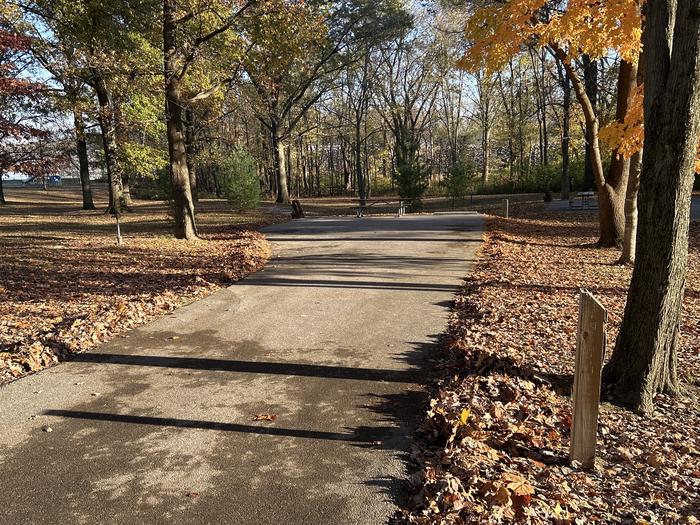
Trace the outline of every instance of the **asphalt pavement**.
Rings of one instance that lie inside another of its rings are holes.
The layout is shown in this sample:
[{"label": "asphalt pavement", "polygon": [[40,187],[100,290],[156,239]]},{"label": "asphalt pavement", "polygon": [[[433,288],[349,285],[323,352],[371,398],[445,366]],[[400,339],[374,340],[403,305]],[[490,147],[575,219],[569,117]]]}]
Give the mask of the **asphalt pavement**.
[{"label": "asphalt pavement", "polygon": [[127,524],[146,523],[271,525],[384,524],[402,498],[412,431],[426,404],[425,386],[438,335],[444,331],[453,295],[469,271],[482,237],[482,217],[471,213],[390,217],[301,219],[265,230],[273,245],[273,258],[263,271],[111,342],[53,368],[0,388],[0,524]]}]

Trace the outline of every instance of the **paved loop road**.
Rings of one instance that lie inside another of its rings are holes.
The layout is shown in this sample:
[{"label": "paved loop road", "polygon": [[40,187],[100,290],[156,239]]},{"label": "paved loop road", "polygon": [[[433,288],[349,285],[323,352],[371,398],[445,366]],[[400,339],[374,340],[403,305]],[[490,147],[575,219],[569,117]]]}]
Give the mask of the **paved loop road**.
[{"label": "paved loop road", "polygon": [[[383,524],[400,498],[412,429],[423,408],[427,362],[438,334],[443,331],[452,296],[467,273],[481,239],[482,218],[475,214],[388,217],[306,219],[267,229],[275,254],[265,270],[134,332],[60,366],[0,388],[0,523],[115,523],[225,523],[246,525]],[[261,414],[274,415],[274,421],[254,421]]]}]

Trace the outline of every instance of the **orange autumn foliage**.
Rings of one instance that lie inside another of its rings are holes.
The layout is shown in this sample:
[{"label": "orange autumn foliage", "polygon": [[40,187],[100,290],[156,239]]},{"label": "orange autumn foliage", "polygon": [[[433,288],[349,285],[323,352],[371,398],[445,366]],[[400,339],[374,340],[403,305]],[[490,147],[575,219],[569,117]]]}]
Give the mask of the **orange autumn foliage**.
[{"label": "orange autumn foliage", "polygon": [[554,43],[567,50],[570,61],[583,53],[595,58],[604,56],[612,50],[618,53],[621,58],[632,62],[637,61],[641,47],[641,26],[640,5],[638,0],[572,0],[567,3],[553,3],[542,0],[510,0],[500,4],[490,5],[476,9],[465,26],[465,39],[472,44],[457,65],[468,70],[499,70],[526,45],[544,46]]}]

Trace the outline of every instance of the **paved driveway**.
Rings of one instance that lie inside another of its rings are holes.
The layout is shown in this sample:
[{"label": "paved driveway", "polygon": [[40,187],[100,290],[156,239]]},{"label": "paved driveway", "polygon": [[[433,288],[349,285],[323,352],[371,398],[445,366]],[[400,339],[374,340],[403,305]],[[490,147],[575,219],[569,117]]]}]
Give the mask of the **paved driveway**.
[{"label": "paved driveway", "polygon": [[[296,221],[267,230],[276,254],[265,270],[102,347],[98,352],[78,355],[73,361],[0,388],[0,523],[183,523],[371,525],[385,523],[401,493],[412,428],[425,403],[423,386],[437,334],[443,331],[453,294],[466,274],[481,239],[481,216],[459,214],[374,218],[333,218]],[[253,420],[264,413],[273,421]]]}]

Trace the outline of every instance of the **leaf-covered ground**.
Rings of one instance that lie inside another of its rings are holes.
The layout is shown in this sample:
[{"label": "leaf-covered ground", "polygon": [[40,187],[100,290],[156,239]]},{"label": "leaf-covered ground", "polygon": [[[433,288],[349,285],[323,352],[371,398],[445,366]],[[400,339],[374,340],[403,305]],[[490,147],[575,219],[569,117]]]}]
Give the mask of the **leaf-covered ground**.
[{"label": "leaf-covered ground", "polygon": [[592,291],[609,310],[608,356],[620,323],[631,268],[615,265],[618,251],[584,246],[596,240],[595,215],[569,212],[551,213],[530,205],[510,220],[491,218],[477,268],[456,301],[435,393],[412,452],[417,469],[413,477],[413,497],[397,522],[419,524],[504,523],[697,523],[700,516],[700,417],[698,395],[700,379],[700,223],[692,223],[690,256],[682,326],[680,373],[688,395],[677,399],[658,396],[654,416],[647,418],[606,403],[601,406],[596,468],[588,472],[568,466],[571,407],[570,393],[574,363],[579,287]]},{"label": "leaf-covered ground", "polygon": [[[194,242],[177,241],[172,238],[166,207],[161,203],[136,201],[131,212],[122,219],[124,245],[116,246],[114,234],[114,220],[104,213],[105,199],[97,199],[98,211],[80,211],[78,191],[69,189],[53,189],[46,193],[36,189],[6,189],[9,205],[0,208],[0,384],[59,362],[66,354],[87,350],[132,328],[225,286],[260,268],[267,260],[269,244],[254,228],[275,218],[262,213],[244,215],[233,213],[223,201],[201,201],[198,217],[203,240]],[[97,190],[98,197],[104,197],[104,192]]]}]

